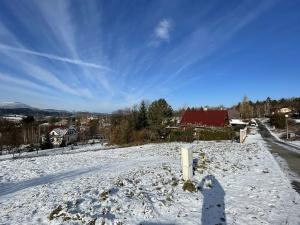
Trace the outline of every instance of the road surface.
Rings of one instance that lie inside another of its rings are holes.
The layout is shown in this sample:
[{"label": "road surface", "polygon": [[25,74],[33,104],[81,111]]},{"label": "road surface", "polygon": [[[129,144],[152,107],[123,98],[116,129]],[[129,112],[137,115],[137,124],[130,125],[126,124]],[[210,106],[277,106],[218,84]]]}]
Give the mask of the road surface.
[{"label": "road surface", "polygon": [[283,143],[279,141],[273,136],[271,134],[265,126],[259,120],[258,123],[259,131],[264,140],[269,148],[272,154],[277,154],[287,162],[289,168],[293,173],[297,175],[299,179],[298,180],[291,178],[291,183],[294,189],[300,194],[300,148]]}]

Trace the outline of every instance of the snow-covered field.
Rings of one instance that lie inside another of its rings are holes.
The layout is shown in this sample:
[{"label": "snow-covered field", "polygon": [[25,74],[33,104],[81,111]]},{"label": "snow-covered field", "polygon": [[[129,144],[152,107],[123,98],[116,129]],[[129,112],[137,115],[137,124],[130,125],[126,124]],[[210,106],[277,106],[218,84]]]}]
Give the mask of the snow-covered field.
[{"label": "snow-covered field", "polygon": [[97,151],[107,149],[115,148],[115,146],[109,146],[108,147],[106,143],[97,143],[93,144],[84,144],[76,146],[69,145],[66,147],[62,147],[50,149],[36,151],[36,150],[29,152],[23,151],[25,152],[15,153],[14,157],[12,154],[5,153],[7,154],[0,155],[0,161],[5,160],[12,159],[13,157],[18,158],[28,158],[45,156],[54,155],[69,154],[73,154],[81,152],[92,151]]},{"label": "snow-covered field", "polygon": [[[290,183],[270,153],[264,146],[258,134],[249,135],[244,144],[234,143],[229,141],[213,142],[197,142],[190,144],[176,143],[154,144],[125,148],[81,152],[74,154],[58,154],[39,157],[0,161],[0,224],[95,224],[141,224],[264,224],[300,224],[300,197],[291,187]],[[182,191],[180,152],[181,147],[189,147],[193,149],[194,158],[199,158],[202,152],[206,154],[206,164],[200,163],[192,181],[202,189],[193,193]]]}]

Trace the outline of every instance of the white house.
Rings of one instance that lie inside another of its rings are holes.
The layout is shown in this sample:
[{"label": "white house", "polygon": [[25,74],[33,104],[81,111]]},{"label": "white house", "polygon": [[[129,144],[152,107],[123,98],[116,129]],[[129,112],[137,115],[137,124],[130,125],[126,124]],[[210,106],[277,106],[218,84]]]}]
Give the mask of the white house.
[{"label": "white house", "polygon": [[293,111],[288,108],[282,108],[278,110],[278,113],[286,114],[287,113],[291,113],[289,112]]},{"label": "white house", "polygon": [[50,135],[50,139],[53,145],[55,146],[59,146],[63,144],[66,145],[76,142],[78,138],[78,133],[74,127],[70,127],[68,128],[56,128],[51,131],[49,135]]}]

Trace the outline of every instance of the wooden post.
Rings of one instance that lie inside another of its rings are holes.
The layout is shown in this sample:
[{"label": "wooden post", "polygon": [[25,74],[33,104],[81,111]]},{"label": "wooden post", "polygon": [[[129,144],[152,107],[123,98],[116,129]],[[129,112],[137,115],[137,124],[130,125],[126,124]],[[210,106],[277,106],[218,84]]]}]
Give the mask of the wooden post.
[{"label": "wooden post", "polygon": [[186,148],[182,148],[181,153],[181,159],[182,167],[183,179],[186,181],[191,179],[193,175],[193,154],[191,149]]}]

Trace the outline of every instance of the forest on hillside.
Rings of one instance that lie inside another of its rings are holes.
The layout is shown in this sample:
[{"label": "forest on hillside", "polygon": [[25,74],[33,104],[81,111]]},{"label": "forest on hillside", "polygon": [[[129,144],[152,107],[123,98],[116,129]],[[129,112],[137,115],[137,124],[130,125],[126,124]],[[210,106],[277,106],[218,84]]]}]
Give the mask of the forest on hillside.
[{"label": "forest on hillside", "polygon": [[242,101],[238,103],[235,107],[240,113],[242,118],[249,118],[258,117],[269,116],[275,111],[278,109],[283,108],[288,108],[295,111],[295,112],[299,112],[300,110],[300,97],[287,98],[283,98],[276,100],[277,99],[272,99],[269,97],[264,100],[260,101],[252,102],[254,101],[249,100],[247,96],[245,96]]}]

